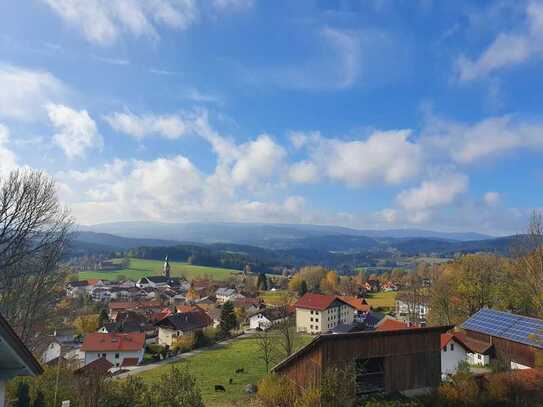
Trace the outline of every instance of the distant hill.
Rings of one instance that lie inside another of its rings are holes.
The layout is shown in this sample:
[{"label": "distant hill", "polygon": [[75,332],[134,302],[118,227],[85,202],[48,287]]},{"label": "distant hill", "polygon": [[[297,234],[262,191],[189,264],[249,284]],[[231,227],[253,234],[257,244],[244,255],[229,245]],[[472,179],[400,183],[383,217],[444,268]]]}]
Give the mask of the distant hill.
[{"label": "distant hill", "polygon": [[73,233],[72,240],[72,247],[79,249],[87,249],[101,252],[104,251],[123,251],[143,246],[154,247],[166,247],[178,245],[181,242],[157,239],[131,238],[123,237],[105,233],[98,233],[86,231],[77,231]]},{"label": "distant hill", "polygon": [[149,222],[118,222],[86,226],[80,225],[79,230],[100,233],[105,233],[130,238],[138,238],[205,243],[232,243],[266,247],[270,247],[280,241],[294,241],[299,239],[316,238],[335,235],[374,238],[419,238],[440,239],[462,241],[475,241],[493,238],[490,236],[471,232],[463,233],[452,233],[413,229],[371,230],[361,230],[336,226],[293,224],[230,223],[171,223]]}]

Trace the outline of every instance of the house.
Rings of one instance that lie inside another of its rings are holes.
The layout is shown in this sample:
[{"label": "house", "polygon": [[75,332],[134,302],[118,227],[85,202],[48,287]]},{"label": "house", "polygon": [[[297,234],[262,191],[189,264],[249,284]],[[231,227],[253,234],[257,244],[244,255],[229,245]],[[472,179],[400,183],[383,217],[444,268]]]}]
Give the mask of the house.
[{"label": "house", "polygon": [[250,329],[260,329],[265,331],[271,327],[275,324],[279,323],[288,319],[289,315],[287,309],[283,307],[278,307],[274,308],[267,308],[263,310],[257,312],[249,317],[248,317]]},{"label": "house", "polygon": [[485,361],[481,362],[476,355],[482,355],[488,348],[478,346],[479,344],[465,337],[465,334],[452,332],[454,333],[445,333],[441,335],[441,369],[442,379],[446,379],[447,376],[456,373],[458,366],[461,362],[467,362],[473,365],[486,365]]},{"label": "house", "polygon": [[89,284],[87,280],[81,280],[79,281],[71,281],[66,284],[66,295],[69,297],[74,298],[87,294],[87,289],[89,286]]},{"label": "house", "polygon": [[53,334],[49,339],[49,343],[43,352],[41,358],[42,362],[48,364],[55,360],[62,359],[70,362],[72,366],[78,366],[80,358],[79,351],[81,344],[76,339],[76,333],[74,329],[68,328],[54,330]]},{"label": "house", "polygon": [[368,292],[379,292],[381,288],[381,284],[379,280],[369,279],[364,285],[365,290]]},{"label": "house", "polygon": [[311,293],[307,293],[294,304],[296,311],[296,327],[298,332],[306,332],[312,334],[316,334],[328,331],[339,324],[352,324],[355,310],[349,303],[334,295],[326,295]]},{"label": "house", "polygon": [[156,312],[159,312],[162,308],[160,301],[151,300],[151,301],[125,302],[110,302],[108,305],[108,315],[111,320],[115,320],[118,313],[123,311],[134,310],[144,314],[148,314],[149,315]]},{"label": "house", "polygon": [[237,293],[236,289],[231,288],[221,287],[216,290],[215,295],[217,303],[222,304],[229,301],[234,302],[239,299],[246,298],[241,294]]},{"label": "house", "polygon": [[390,331],[395,330],[408,329],[410,328],[408,324],[401,321],[386,317],[382,319],[375,325],[375,331]]},{"label": "house", "polygon": [[391,281],[388,281],[381,286],[382,291],[386,292],[397,291],[399,290],[399,286]]},{"label": "house", "polygon": [[402,292],[397,294],[395,302],[395,309],[396,317],[404,320],[407,322],[419,324],[425,323],[430,309],[429,303],[430,303],[429,297],[424,295],[415,295],[409,292]]},{"label": "house", "polygon": [[365,314],[364,318],[361,320],[367,330],[373,330],[384,320],[386,316],[385,314],[381,312],[369,311],[369,312]]},{"label": "house", "polygon": [[44,372],[39,363],[17,335],[6,320],[0,314],[0,407],[6,406],[6,382],[17,376],[37,376]]},{"label": "house", "polygon": [[339,296],[340,299],[346,302],[354,308],[354,319],[358,321],[363,321],[366,315],[371,309],[371,307],[364,298],[355,297],[351,296]]},{"label": "house", "polygon": [[181,280],[180,278],[161,276],[147,276],[139,279],[136,283],[136,287],[140,288],[144,288],[177,287],[180,285]]},{"label": "house", "polygon": [[468,355],[468,362],[472,364],[479,364],[484,365],[494,360],[506,365],[513,369],[523,369],[537,367],[538,361],[543,360],[543,320],[491,309],[483,308],[473,315],[461,325],[467,339],[476,344],[477,348]]},{"label": "house", "polygon": [[115,367],[120,367],[125,358],[136,358],[140,364],[143,358],[145,343],[145,334],[140,332],[124,333],[96,333],[87,334],[84,341],[80,349],[85,366],[89,364],[97,359],[104,358],[108,361]]},{"label": "house", "polygon": [[308,344],[275,366],[272,371],[285,377],[292,382],[302,391],[306,390],[320,383],[323,372],[332,367],[354,369],[356,393],[359,397],[382,393],[400,392],[408,395],[439,386],[441,377],[440,352],[440,335],[453,327],[430,327],[382,331],[373,331],[319,335]]},{"label": "house", "polygon": [[234,301],[234,307],[242,309],[246,312],[246,315],[251,315],[259,311],[263,307],[263,303],[261,298],[254,298],[246,297],[244,298],[239,298]]},{"label": "house", "polygon": [[158,343],[161,345],[174,346],[178,337],[193,334],[195,331],[204,329],[212,324],[212,320],[206,313],[201,310],[195,310],[190,312],[178,313],[167,317],[156,323],[159,331],[158,334]]}]

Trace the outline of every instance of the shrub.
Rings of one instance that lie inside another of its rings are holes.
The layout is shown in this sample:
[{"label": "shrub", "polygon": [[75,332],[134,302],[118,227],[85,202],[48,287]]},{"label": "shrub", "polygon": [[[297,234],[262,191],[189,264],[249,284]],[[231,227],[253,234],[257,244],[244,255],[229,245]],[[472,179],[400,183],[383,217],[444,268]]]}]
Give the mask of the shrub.
[{"label": "shrub", "polygon": [[321,396],[323,405],[331,407],[343,407],[355,405],[356,400],[356,388],[355,384],[356,374],[353,366],[346,366],[344,367],[333,367],[326,370],[322,376],[321,381]]},{"label": "shrub", "polygon": [[297,399],[297,392],[294,384],[283,376],[272,374],[264,377],[258,386],[257,396],[264,407],[293,407]]},{"label": "shrub", "polygon": [[294,407],[321,407],[321,393],[319,387],[313,387],[303,393],[295,402]]}]

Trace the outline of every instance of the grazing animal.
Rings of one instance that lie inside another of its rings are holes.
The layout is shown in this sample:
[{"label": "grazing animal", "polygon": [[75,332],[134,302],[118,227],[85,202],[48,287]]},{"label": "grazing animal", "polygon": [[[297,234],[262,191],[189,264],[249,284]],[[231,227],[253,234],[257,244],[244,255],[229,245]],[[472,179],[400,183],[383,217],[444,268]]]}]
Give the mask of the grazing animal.
[{"label": "grazing animal", "polygon": [[222,385],[215,385],[214,388],[215,388],[215,392],[220,392],[218,391],[224,392],[226,391],[225,387]]},{"label": "grazing animal", "polygon": [[244,368],[239,368],[238,369],[237,368],[235,372],[236,374],[243,373],[244,373]]},{"label": "grazing animal", "polygon": [[230,385],[233,384],[233,379],[231,378],[230,377],[229,382]]}]

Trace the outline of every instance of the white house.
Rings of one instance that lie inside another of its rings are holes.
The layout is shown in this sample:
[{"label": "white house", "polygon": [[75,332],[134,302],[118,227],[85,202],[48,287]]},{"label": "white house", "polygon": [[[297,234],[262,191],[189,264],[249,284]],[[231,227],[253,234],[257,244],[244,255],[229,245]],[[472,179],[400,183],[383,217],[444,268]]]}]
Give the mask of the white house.
[{"label": "white house", "polygon": [[396,297],[395,308],[396,317],[407,322],[420,323],[424,323],[428,316],[430,308],[429,305],[429,300],[427,297],[419,296],[415,298],[409,293],[399,293]]},{"label": "white house", "polygon": [[240,299],[245,298],[242,294],[237,293],[235,289],[222,287],[216,290],[215,295],[217,302],[217,303],[221,304],[226,302],[229,301],[233,302],[236,300]]},{"label": "white house", "polygon": [[180,312],[162,319],[155,324],[159,328],[158,337],[158,344],[163,345],[174,346],[176,343],[178,338],[184,336],[193,334],[194,332],[205,328],[212,325],[213,321],[205,311],[195,306],[195,309],[189,312]]},{"label": "white house", "polygon": [[446,333],[441,335],[441,368],[442,378],[445,378],[449,375],[454,374],[457,370],[459,363],[463,361],[467,362],[470,366],[487,366],[490,362],[490,357],[489,352],[492,346],[491,344],[476,340],[467,336],[463,333]]},{"label": "white house", "polygon": [[294,305],[296,309],[296,327],[298,332],[306,332],[312,334],[318,334],[329,331],[333,328],[340,324],[344,324],[348,325],[353,324],[355,308],[338,296],[307,293],[297,301]]},{"label": "white house", "polygon": [[145,333],[91,333],[86,336],[83,344],[80,350],[85,366],[99,358],[106,358],[114,367],[118,367],[129,362],[139,364],[143,359],[145,343]]},{"label": "white house", "polygon": [[257,329],[266,330],[278,323],[288,318],[288,314],[286,314],[284,309],[278,308],[268,308],[257,312],[249,317],[249,325],[250,329]]}]

